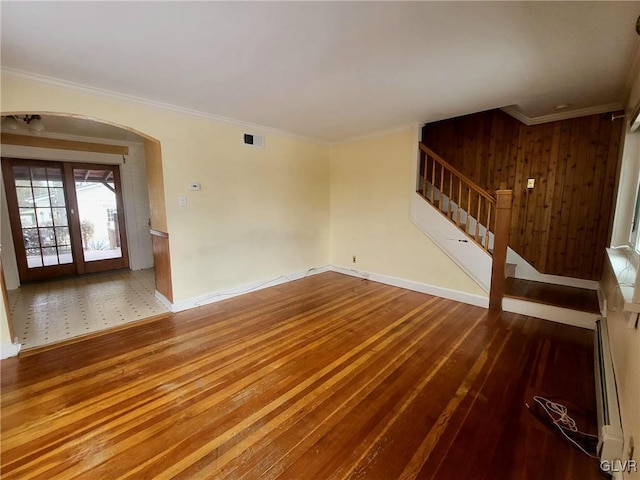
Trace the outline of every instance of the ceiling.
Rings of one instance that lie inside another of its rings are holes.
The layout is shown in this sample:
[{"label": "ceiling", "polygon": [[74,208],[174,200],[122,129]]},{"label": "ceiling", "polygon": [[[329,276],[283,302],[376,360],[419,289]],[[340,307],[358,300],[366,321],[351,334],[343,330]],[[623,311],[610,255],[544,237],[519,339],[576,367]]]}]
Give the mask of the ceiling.
[{"label": "ceiling", "polygon": [[640,43],[634,27],[640,12],[639,2],[162,2],[1,2],[1,68],[41,75],[158,102],[212,116],[238,120],[328,142],[332,142],[420,122],[432,121],[508,105],[532,120],[556,113],[557,104],[570,104],[569,111],[614,107],[624,103],[629,76]]}]

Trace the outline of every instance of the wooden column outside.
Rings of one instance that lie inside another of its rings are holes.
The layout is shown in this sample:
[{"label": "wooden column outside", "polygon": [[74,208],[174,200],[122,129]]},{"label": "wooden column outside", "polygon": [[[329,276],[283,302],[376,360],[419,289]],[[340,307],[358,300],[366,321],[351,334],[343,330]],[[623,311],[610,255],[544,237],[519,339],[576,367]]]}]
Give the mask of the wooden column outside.
[{"label": "wooden column outside", "polygon": [[496,190],[497,203],[496,208],[496,221],[493,256],[489,305],[489,310],[502,311],[502,300],[504,295],[505,283],[505,275],[506,257],[510,231],[511,211],[513,196],[512,190]]}]

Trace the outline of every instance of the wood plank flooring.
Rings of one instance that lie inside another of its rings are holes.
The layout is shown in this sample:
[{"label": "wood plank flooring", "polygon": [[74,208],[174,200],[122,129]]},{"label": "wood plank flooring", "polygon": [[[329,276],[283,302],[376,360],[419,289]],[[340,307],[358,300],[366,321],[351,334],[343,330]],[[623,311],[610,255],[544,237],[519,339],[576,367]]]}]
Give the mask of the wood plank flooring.
[{"label": "wood plank flooring", "polygon": [[515,298],[576,310],[592,313],[599,314],[600,310],[597,291],[581,288],[558,285],[510,277],[506,279],[505,288],[505,296]]},{"label": "wood plank flooring", "polygon": [[588,412],[582,430],[593,431],[595,421],[591,335],[589,331],[511,314],[494,315],[483,309],[334,273],[324,273],[105,335],[24,357],[2,361],[2,471],[2,479],[259,479],[595,479],[600,477],[597,461],[588,458],[539,423],[524,407],[534,394],[566,399]]}]

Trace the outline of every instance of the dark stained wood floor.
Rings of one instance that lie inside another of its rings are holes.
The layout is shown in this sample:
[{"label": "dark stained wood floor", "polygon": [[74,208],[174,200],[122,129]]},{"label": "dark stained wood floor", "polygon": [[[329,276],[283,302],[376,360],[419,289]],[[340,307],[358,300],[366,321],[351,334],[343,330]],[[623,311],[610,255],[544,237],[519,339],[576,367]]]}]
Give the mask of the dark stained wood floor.
[{"label": "dark stained wood floor", "polygon": [[[524,407],[534,394],[564,398],[586,410],[595,422],[591,335],[590,331],[512,314],[493,315],[483,309],[334,273],[324,273],[105,335],[28,356],[2,361],[2,479],[141,479],[164,478],[201,479],[506,479],[601,479],[596,461],[588,458],[539,423]],[[593,432],[594,424],[580,426]]]},{"label": "dark stained wood floor", "polygon": [[597,292],[594,290],[566,286],[556,285],[540,282],[509,277],[505,281],[505,296],[576,310],[599,314],[600,310]]}]

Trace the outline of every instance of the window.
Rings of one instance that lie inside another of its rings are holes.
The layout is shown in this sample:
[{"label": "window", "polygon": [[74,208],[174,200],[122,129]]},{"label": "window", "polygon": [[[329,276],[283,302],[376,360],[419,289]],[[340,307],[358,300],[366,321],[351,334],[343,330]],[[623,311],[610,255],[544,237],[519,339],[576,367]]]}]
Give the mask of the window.
[{"label": "window", "polygon": [[117,221],[117,210],[115,209],[107,209],[107,221],[109,222],[113,222]]},{"label": "window", "polygon": [[635,205],[634,209],[629,242],[636,252],[636,253],[640,253],[640,236],[638,233],[640,229],[640,184],[637,191]]}]

